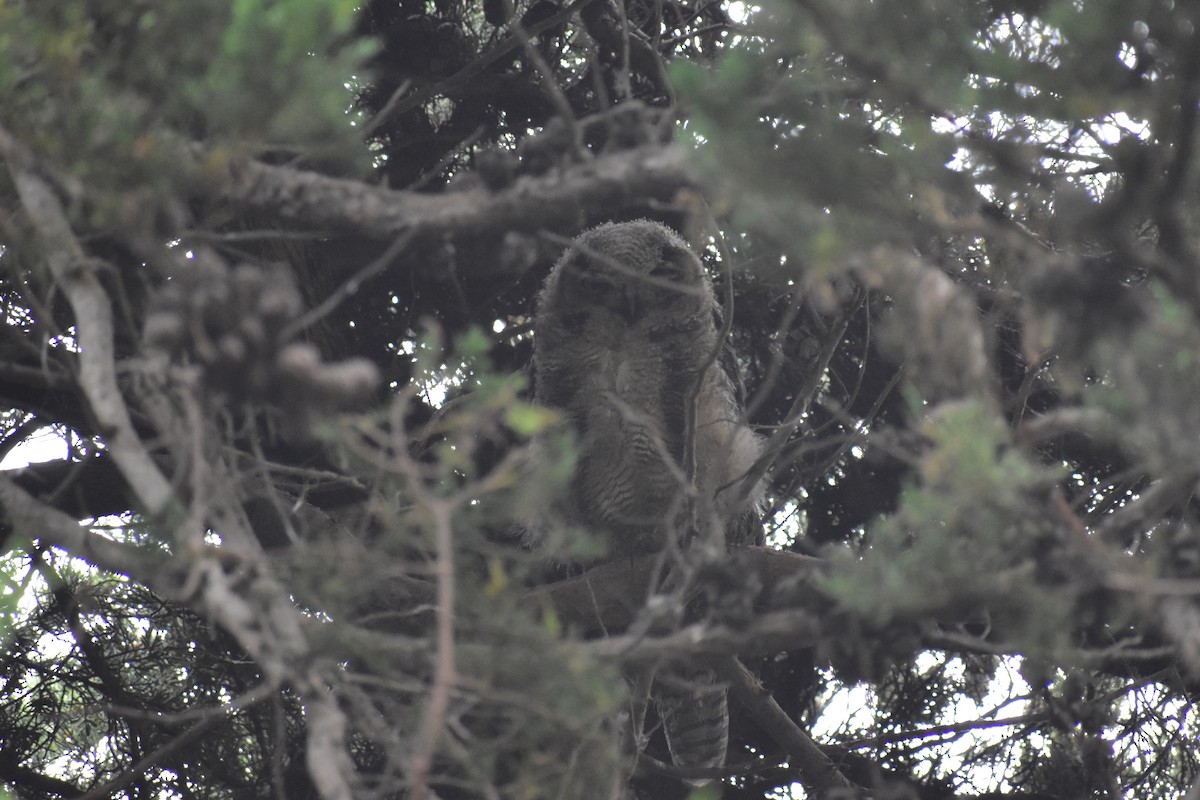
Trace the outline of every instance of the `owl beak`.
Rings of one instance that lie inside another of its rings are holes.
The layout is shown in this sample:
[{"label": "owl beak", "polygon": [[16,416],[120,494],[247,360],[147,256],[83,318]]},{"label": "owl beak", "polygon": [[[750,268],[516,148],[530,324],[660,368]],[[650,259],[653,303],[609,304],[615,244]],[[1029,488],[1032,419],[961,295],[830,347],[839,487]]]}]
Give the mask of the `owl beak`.
[{"label": "owl beak", "polygon": [[632,323],[639,319],[642,313],[641,301],[636,291],[630,287],[625,287],[622,291],[622,305],[621,314],[627,322]]}]

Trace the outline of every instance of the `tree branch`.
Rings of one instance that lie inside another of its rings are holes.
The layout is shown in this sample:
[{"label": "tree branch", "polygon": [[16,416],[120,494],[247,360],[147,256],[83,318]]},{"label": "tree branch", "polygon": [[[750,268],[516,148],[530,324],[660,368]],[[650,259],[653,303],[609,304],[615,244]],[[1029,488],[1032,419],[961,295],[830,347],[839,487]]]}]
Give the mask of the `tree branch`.
[{"label": "tree branch", "polygon": [[158,551],[153,551],[114,541],[94,533],[79,524],[75,519],[35,498],[8,477],[0,475],[0,505],[8,519],[7,523],[16,532],[59,548],[100,568],[139,580],[152,575],[166,575],[170,568],[170,559]]},{"label": "tree branch", "polygon": [[728,682],[732,693],[776,742],[785,750],[800,773],[801,781],[808,790],[821,797],[830,789],[854,789],[853,784],[842,775],[836,766],[809,735],[794,722],[778,704],[768,690],[735,657],[731,656],[717,662],[718,673]]},{"label": "tree branch", "polygon": [[126,404],[117,384],[112,313],[109,297],[98,276],[95,261],[86,256],[72,229],[65,213],[51,186],[37,172],[32,153],[19,141],[0,126],[0,151],[14,180],[21,203],[38,233],[46,250],[48,268],[64,292],[74,312],[77,343],[81,353],[79,374],[81,386],[111,455],[148,514],[157,515],[165,510],[173,495],[170,483],[154,463],[135,432]]},{"label": "tree branch", "polygon": [[65,798],[79,798],[84,792],[76,785],[57,778],[45,775],[35,770],[17,764],[5,763],[5,759],[0,759],[0,778],[8,782],[27,789],[48,794],[55,794]]},{"label": "tree branch", "polygon": [[228,718],[224,712],[218,711],[199,721],[164,745],[142,757],[128,769],[108,782],[76,797],[75,800],[100,800],[111,797],[132,784],[146,772],[191,744],[203,734]]},{"label": "tree branch", "polygon": [[[660,554],[652,554],[635,558],[622,559],[597,566],[580,575],[530,590],[522,597],[522,604],[532,609],[551,608],[563,623],[579,627],[586,632],[624,630],[642,608],[651,580],[658,571]],[[808,571],[821,563],[820,559],[766,547],[740,547],[732,550],[743,567],[757,575],[766,589],[801,571]]]},{"label": "tree branch", "polygon": [[590,219],[636,199],[669,198],[679,189],[696,185],[681,150],[674,147],[648,146],[598,157],[565,170],[520,178],[510,187],[498,193],[479,188],[433,195],[371,186],[357,180],[339,178],[246,160],[234,162],[223,175],[207,174],[214,198],[294,223],[364,234],[384,240],[411,232],[430,237],[469,233],[475,235],[548,229],[575,230]]},{"label": "tree branch", "polygon": [[[512,51],[520,47],[530,38],[565,23],[581,9],[595,0],[575,0],[570,5],[538,22],[511,33],[485,53],[476,58],[464,68],[442,81],[405,95],[408,85],[402,85],[368,124],[365,134],[369,135],[392,118],[421,105],[438,96],[455,94],[456,90],[466,86],[485,73],[488,68]],[[514,27],[521,24],[514,20]]]},{"label": "tree branch", "polygon": [[308,758],[310,775],[325,800],[350,800],[352,793],[348,782],[353,770],[345,744],[345,717],[329,688],[331,674],[317,665],[301,624],[301,616],[286,591],[253,554],[237,554],[225,548],[211,548],[176,558],[115,542],[87,531],[69,516],[40,502],[7,478],[0,477],[0,504],[14,529],[62,549],[99,567],[128,575],[162,595],[189,607],[223,627],[257,663],[272,686],[290,684],[305,700],[308,719]]},{"label": "tree branch", "polygon": [[706,656],[767,655],[814,646],[820,636],[820,623],[811,612],[796,610],[766,612],[760,615],[750,624],[738,629],[701,624],[692,625],[662,637],[627,635],[597,640],[588,645],[597,656],[618,661],[629,666],[654,664]]}]

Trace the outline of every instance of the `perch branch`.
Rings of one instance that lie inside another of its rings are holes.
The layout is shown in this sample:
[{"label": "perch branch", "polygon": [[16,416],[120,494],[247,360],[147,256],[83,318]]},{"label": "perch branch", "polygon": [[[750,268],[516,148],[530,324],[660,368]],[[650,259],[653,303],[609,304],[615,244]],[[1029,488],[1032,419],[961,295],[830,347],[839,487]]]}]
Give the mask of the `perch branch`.
[{"label": "perch branch", "polygon": [[371,186],[366,183],[247,160],[232,162],[225,171],[207,170],[209,190],[217,199],[285,220],[326,229],[354,232],[380,239],[392,239],[412,231],[428,238],[468,232],[478,235],[549,229],[574,230],[589,219],[635,199],[671,197],[678,190],[697,183],[687,167],[683,151],[670,146],[647,146],[611,154],[544,175],[523,177],[501,192],[479,188],[433,195]]},{"label": "perch branch", "polygon": [[598,640],[588,645],[597,656],[618,661],[629,666],[646,665],[704,656],[767,655],[814,646],[820,635],[820,622],[808,611],[790,610],[763,613],[747,626],[737,629],[696,624],[664,636],[624,635]]},{"label": "perch branch", "polygon": [[[650,555],[615,561],[595,567],[580,575],[530,590],[522,597],[522,604],[533,610],[552,608],[563,623],[580,627],[584,631],[598,631],[621,630],[628,626],[643,606],[647,588],[657,571],[659,555]],[[740,547],[733,550],[740,564],[757,575],[767,589],[784,579],[799,572],[811,570],[821,563],[820,559],[766,547]]]}]

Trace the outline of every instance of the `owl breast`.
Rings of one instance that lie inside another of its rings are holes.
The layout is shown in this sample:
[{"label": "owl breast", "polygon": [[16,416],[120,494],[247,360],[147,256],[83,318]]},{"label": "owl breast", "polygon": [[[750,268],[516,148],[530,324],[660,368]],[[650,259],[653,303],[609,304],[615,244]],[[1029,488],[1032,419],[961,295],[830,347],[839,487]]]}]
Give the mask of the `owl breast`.
[{"label": "owl breast", "polygon": [[745,425],[727,363],[717,359],[720,311],[699,260],[675,234],[656,224],[642,221],[600,227],[582,235],[553,269],[539,298],[534,345],[537,400],[565,412],[578,438],[576,471],[563,517],[607,536],[616,555],[663,550],[677,525],[683,500],[695,491],[722,516],[742,510],[733,508],[738,492],[721,492],[749,468],[758,454],[758,438]]},{"label": "owl breast", "polygon": [[656,533],[670,513],[673,499],[682,496],[687,481],[679,465],[683,450],[684,408],[688,393],[685,379],[670,356],[662,331],[653,334],[659,346],[648,347],[650,325],[616,325],[606,310],[597,310],[593,323],[582,326],[579,341],[590,343],[568,357],[580,359],[562,367],[573,375],[569,382],[579,387],[565,408],[581,438],[574,489],[584,519],[622,534],[613,540],[618,550],[627,552],[656,550],[665,544]]}]

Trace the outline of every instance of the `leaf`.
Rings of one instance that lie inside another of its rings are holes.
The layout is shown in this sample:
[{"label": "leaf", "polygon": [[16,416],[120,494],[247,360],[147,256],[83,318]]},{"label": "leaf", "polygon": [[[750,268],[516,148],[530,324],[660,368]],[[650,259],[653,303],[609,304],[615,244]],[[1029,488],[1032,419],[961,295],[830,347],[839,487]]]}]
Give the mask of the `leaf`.
[{"label": "leaf", "polygon": [[506,424],[516,432],[524,436],[532,436],[557,424],[561,421],[562,417],[561,413],[553,409],[525,403],[512,405],[507,411],[505,418]]}]

